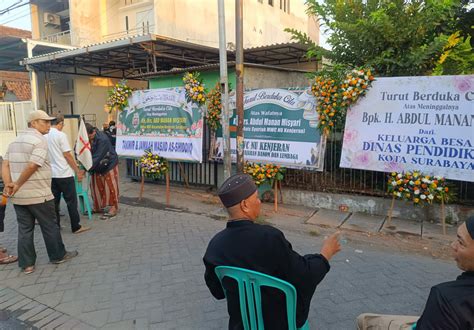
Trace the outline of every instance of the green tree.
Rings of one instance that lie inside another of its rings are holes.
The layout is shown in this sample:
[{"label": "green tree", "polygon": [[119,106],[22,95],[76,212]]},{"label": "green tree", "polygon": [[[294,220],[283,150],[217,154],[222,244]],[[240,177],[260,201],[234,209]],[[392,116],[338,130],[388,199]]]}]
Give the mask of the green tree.
[{"label": "green tree", "polygon": [[[368,66],[374,68],[377,75],[384,76],[423,75],[430,74],[439,62],[440,55],[444,54],[447,37],[458,31],[461,25],[472,28],[472,24],[459,21],[473,16],[466,16],[468,0],[429,0],[425,1],[407,0],[307,0],[307,13],[319,18],[322,29],[328,29],[329,33],[328,43],[333,47],[331,51],[323,49],[314,44],[307,35],[293,29],[285,29],[292,34],[293,39],[309,45],[308,56],[326,57],[334,64],[339,64],[350,67]],[[466,31],[462,31],[462,35],[466,35]]]},{"label": "green tree", "polygon": [[463,41],[460,31],[457,31],[449,37],[444,35],[442,37],[446,39],[446,43],[444,47],[444,51],[440,57],[433,71],[432,75],[449,75],[470,74],[474,73],[474,56],[471,44],[471,37],[469,36]]}]

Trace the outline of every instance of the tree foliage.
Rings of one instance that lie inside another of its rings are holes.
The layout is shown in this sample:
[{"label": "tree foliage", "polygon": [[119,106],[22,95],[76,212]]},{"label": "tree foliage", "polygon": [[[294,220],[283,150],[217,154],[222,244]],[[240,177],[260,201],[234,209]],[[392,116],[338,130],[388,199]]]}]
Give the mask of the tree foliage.
[{"label": "tree foliage", "polygon": [[[459,30],[461,26],[473,28],[471,23],[465,21],[470,18],[467,9],[468,0],[429,0],[425,1],[413,0],[306,0],[308,14],[318,17],[322,28],[329,31],[328,43],[333,47],[331,51],[325,50],[313,43],[306,34],[290,29],[285,30],[292,34],[292,38],[310,46],[308,56],[327,57],[333,64],[340,64],[351,67],[373,67],[378,76],[429,75],[439,62],[439,58],[445,51],[447,37]],[[462,30],[461,35],[465,37],[470,31]]]},{"label": "tree foliage", "polygon": [[433,71],[432,75],[450,75],[469,74],[474,73],[474,53],[471,45],[472,41],[471,36],[468,37],[463,41],[460,31],[457,31],[449,37],[444,35],[442,37],[446,39],[446,44],[443,49],[444,51],[440,57]]}]

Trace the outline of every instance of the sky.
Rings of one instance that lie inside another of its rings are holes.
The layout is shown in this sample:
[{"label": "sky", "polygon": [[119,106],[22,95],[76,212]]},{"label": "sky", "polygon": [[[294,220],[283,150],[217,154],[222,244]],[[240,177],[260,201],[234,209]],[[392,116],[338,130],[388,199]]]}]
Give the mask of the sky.
[{"label": "sky", "polygon": [[[25,5],[19,8],[14,9],[0,16],[0,25],[4,25],[21,29],[27,30],[31,30],[31,24],[29,12],[29,5]],[[18,3],[20,4],[29,2],[29,0],[0,0],[0,10],[4,9],[14,4]],[[328,48],[327,41],[326,43],[327,37],[321,31],[320,38],[320,45],[323,47]]]},{"label": "sky", "polygon": [[[21,29],[27,30],[31,30],[31,24],[29,12],[29,5],[25,5],[21,7],[10,11],[0,16],[0,25],[4,25]],[[30,2],[27,0],[2,0],[0,3],[0,11],[8,7],[13,4],[17,3],[21,4]]]}]

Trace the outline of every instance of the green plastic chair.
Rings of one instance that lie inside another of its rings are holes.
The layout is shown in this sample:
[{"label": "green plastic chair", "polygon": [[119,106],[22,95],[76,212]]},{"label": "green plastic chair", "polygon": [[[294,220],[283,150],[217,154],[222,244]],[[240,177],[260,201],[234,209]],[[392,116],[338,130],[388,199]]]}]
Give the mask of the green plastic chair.
[{"label": "green plastic chair", "polygon": [[238,284],[240,307],[243,325],[245,330],[264,330],[263,316],[261,304],[261,292],[260,288],[263,286],[272,287],[280,290],[284,293],[286,298],[287,316],[289,330],[309,330],[308,320],[301,328],[296,328],[296,303],[297,299],[295,287],[290,283],[268,275],[254,271],[236,267],[226,266],[219,266],[215,268],[215,272],[222,286],[222,278],[227,277],[234,279]]},{"label": "green plastic chair", "polygon": [[[87,212],[87,214],[90,221],[92,218],[92,210],[90,205],[88,192],[89,192],[90,181],[90,177],[87,173],[86,175],[87,179],[86,180],[78,181],[76,175],[75,178],[76,193],[79,201],[81,213],[84,214]],[[84,190],[83,183],[85,181],[87,181],[86,187]]]}]

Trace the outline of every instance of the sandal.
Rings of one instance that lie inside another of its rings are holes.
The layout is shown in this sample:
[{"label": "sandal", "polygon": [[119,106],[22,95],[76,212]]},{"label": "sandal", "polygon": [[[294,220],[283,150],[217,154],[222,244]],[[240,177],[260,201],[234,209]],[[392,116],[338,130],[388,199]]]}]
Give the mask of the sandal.
[{"label": "sandal", "polygon": [[26,275],[32,274],[35,270],[35,266],[31,266],[27,267],[23,269],[23,273]]},{"label": "sandal", "polygon": [[0,248],[0,253],[6,253],[7,252],[7,248],[1,247]]},{"label": "sandal", "polygon": [[8,255],[8,256],[2,259],[0,259],[0,265],[4,265],[16,262],[18,259],[18,257],[13,255]]},{"label": "sandal", "polygon": [[112,219],[116,217],[117,215],[117,213],[109,213],[107,212],[103,214],[100,218],[102,220]]}]

